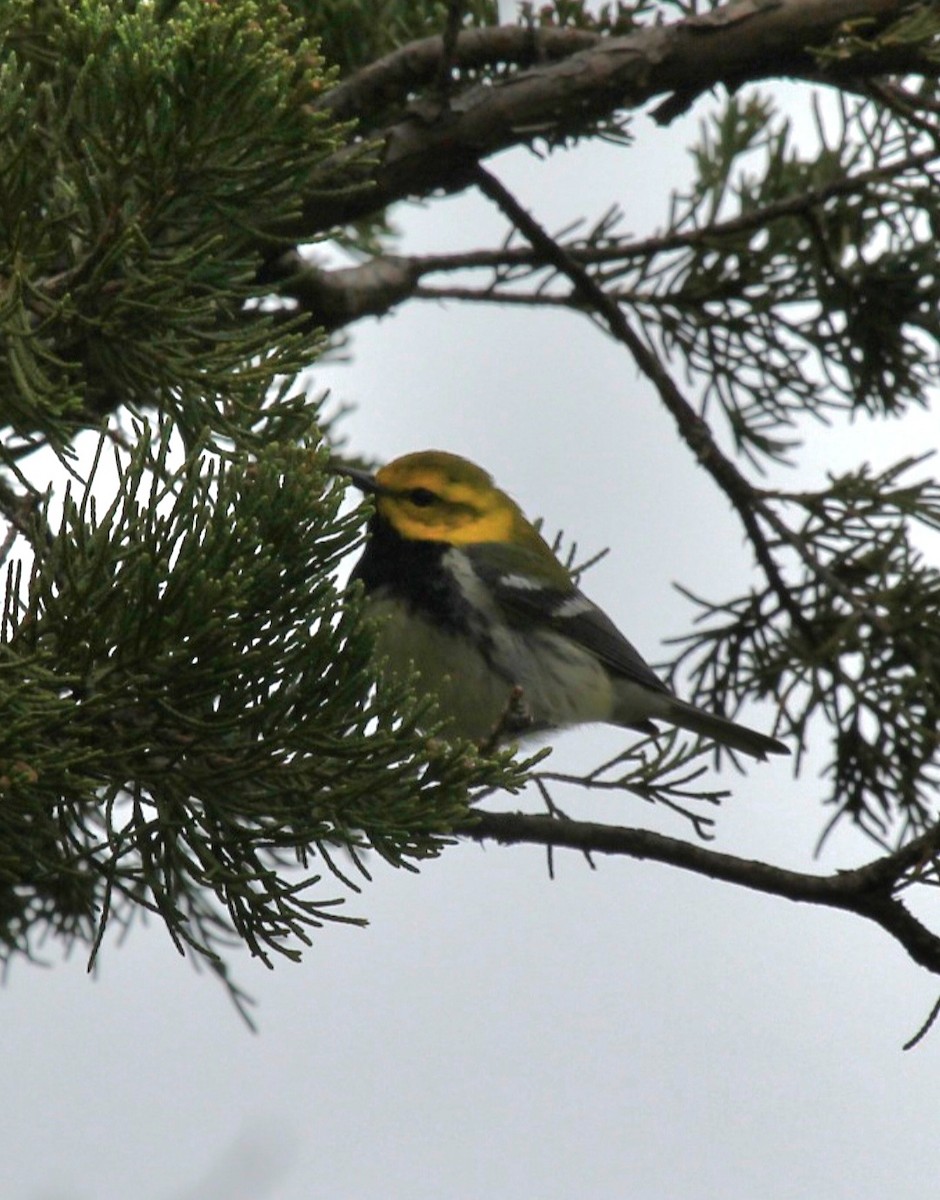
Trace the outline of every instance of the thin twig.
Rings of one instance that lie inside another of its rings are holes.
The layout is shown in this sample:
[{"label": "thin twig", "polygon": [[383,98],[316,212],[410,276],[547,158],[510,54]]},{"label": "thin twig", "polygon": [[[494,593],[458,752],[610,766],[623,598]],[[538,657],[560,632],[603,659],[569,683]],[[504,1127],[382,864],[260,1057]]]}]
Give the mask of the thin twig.
[{"label": "thin twig", "polygon": [[763,503],[740,471],[719,449],[708,426],[682,394],[657,357],[630,325],[617,302],[567,253],[519,203],[511,192],[484,167],[476,166],[473,177],[481,191],[491,199],[547,262],[568,278],[589,309],[601,317],[613,336],[627,347],[642,372],[653,384],[676,423],[680,435],[734,506],[753,545],[755,554],[774,592],[796,627],[811,645],[815,639],[812,629],[784,581],[757,518],[758,513],[787,544],[795,544],[794,535],[769,506]]},{"label": "thin twig", "polygon": [[[291,250],[267,262],[264,281],[277,285],[279,296],[295,302],[310,313],[317,325],[332,332],[369,316],[382,316],[411,299],[449,299],[520,306],[584,308],[576,294],[552,295],[542,284],[534,294],[498,289],[521,281],[550,266],[530,245],[505,245],[498,249],[480,249],[461,253],[406,256],[383,254],[352,266],[327,269]],[[714,223],[638,239],[593,244],[591,232],[579,241],[564,241],[564,233],[553,236],[573,261],[583,265],[603,264],[622,274],[631,264],[654,259],[657,255],[714,243],[725,238],[734,239],[773,222],[800,216],[808,219],[832,197],[864,193],[870,186],[929,166],[936,154],[912,154],[875,168]],[[436,286],[421,283],[428,275],[485,269],[495,273],[494,281],[482,287]],[[642,297],[645,304],[661,303],[656,295]]]},{"label": "thin twig", "polygon": [[442,38],[441,50],[436,79],[436,89],[441,98],[446,101],[450,94],[453,84],[453,70],[457,60],[457,46],[463,18],[464,0],[447,0],[447,18]]},{"label": "thin twig", "polygon": [[857,868],[825,876],[812,875],[737,857],[649,831],[521,813],[498,813],[477,809],[460,832],[475,841],[547,846],[651,860],[784,899],[851,912],[872,921],[896,939],[914,961],[932,973],[940,975],[940,938],[914,917],[892,893],[912,863],[937,849],[940,827],[932,829],[894,853]]},{"label": "thin twig", "polygon": [[10,520],[6,534],[0,547],[0,566],[6,561],[18,536],[20,536],[20,532],[12,521]]},{"label": "thin twig", "polygon": [[905,1051],[915,1048],[927,1034],[936,1022],[940,1012],[940,997],[938,997],[926,1019],[922,1023],[920,1027],[914,1035],[903,1044],[902,1049]]},{"label": "thin twig", "polygon": [[[14,490],[4,478],[0,477],[0,512],[5,516],[14,532],[25,537],[36,553],[42,553],[49,549],[54,540],[54,536],[46,523],[39,516],[44,497],[38,490],[30,486],[30,490],[20,493]],[[9,550],[5,541],[4,546],[7,554]]]}]

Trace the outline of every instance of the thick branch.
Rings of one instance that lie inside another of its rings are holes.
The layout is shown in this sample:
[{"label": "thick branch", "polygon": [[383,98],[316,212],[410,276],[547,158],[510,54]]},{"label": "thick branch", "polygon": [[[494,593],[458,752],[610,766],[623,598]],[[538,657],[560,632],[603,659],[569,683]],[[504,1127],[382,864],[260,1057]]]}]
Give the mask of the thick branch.
[{"label": "thick branch", "polygon": [[276,285],[279,297],[289,297],[311,315],[316,325],[329,333],[369,316],[381,316],[413,297],[419,280],[427,270],[419,259],[393,255],[378,256],[356,266],[325,270],[293,249],[267,264],[260,278],[262,282]]},{"label": "thick branch", "polygon": [[743,859],[649,831],[519,813],[498,813],[478,810],[462,833],[478,842],[495,841],[501,844],[528,844],[651,860],[795,902],[808,903],[853,913],[876,923],[898,941],[916,963],[940,975],[940,938],[918,921],[892,893],[902,876],[917,862],[928,859],[936,852],[939,831],[935,828],[896,852],[862,867],[828,876],[816,876]]},{"label": "thick branch", "polygon": [[[679,94],[682,108],[695,96],[715,86],[783,76],[823,78],[811,48],[828,44],[845,22],[866,19],[866,35],[901,16],[909,6],[908,0],[740,0],[710,14],[617,37],[606,37],[566,57],[473,86],[443,99],[425,97],[411,104],[404,117],[377,133],[380,162],[368,187],[332,195],[314,189],[300,223],[277,232],[297,239],[361,218],[405,197],[463,188],[474,165],[497,151],[543,138],[553,141],[587,129],[615,112],[637,107],[659,95]],[[373,84],[360,73],[343,85],[341,111],[351,112],[357,85],[369,97]],[[883,58],[864,64],[853,59],[852,69],[877,74],[903,66]],[[356,145],[327,160],[327,177],[335,178],[336,169],[362,153]],[[502,29],[473,32],[477,39],[502,37]],[[467,39],[472,34],[463,32],[457,42],[457,60]],[[917,67],[908,49],[905,69]],[[399,63],[405,62],[408,48],[399,52]],[[438,58],[444,51],[438,39]],[[423,66],[417,78],[427,77]]]},{"label": "thick branch", "polygon": [[[433,36],[410,43],[365,66],[323,96],[316,105],[338,120],[363,119],[378,108],[405,101],[410,93],[434,83],[440,78],[444,46],[443,36]],[[472,71],[487,67],[510,64],[522,67],[562,59],[597,44],[602,35],[585,30],[515,26],[463,30],[457,38],[451,65],[462,71]]]}]

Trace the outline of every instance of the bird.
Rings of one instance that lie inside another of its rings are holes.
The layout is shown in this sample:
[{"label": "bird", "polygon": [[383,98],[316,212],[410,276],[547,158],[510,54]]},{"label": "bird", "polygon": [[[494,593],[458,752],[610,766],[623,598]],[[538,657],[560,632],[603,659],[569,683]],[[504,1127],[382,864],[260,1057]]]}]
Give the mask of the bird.
[{"label": "bird", "polygon": [[366,610],[374,619],[377,660],[389,675],[407,679],[417,671],[420,689],[434,697],[443,735],[484,744],[591,723],[606,723],[654,735],[659,720],[759,760],[789,751],[782,741],[681,700],[653,671],[609,617],[578,588],[571,575],[515,501],[482,468],[455,453],[431,450],[405,454],[373,473],[344,465],[339,468],[359,490],[374,498],[364,548],[350,578],[364,589]]}]

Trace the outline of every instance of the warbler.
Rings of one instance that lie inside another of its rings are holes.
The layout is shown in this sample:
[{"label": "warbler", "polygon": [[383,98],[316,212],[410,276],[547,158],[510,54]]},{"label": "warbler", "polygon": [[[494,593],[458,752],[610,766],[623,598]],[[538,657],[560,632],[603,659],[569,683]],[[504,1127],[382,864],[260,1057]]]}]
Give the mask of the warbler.
[{"label": "warbler", "polygon": [[790,752],[780,741],[680,700],[657,676],[604,612],[583,594],[533,524],[482,468],[455,454],[433,450],[404,455],[373,474],[342,467],[358,489],[374,496],[375,509],[368,528],[366,546],[351,576],[365,588],[369,610],[377,617],[377,653],[391,674],[404,675],[413,667],[437,704],[451,734],[479,741],[516,735],[521,726],[534,733],[599,721],[655,735],[655,720],[665,721],[758,759]]}]

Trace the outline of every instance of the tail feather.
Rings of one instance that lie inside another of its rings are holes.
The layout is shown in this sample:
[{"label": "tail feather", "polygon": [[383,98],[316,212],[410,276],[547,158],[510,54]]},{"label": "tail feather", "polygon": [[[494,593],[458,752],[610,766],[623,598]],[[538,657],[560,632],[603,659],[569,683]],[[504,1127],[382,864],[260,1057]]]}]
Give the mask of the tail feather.
[{"label": "tail feather", "polygon": [[675,698],[669,706],[669,712],[663,718],[683,729],[701,735],[730,748],[763,761],[770,754],[790,754],[790,749],[777,739],[746,727]]}]

